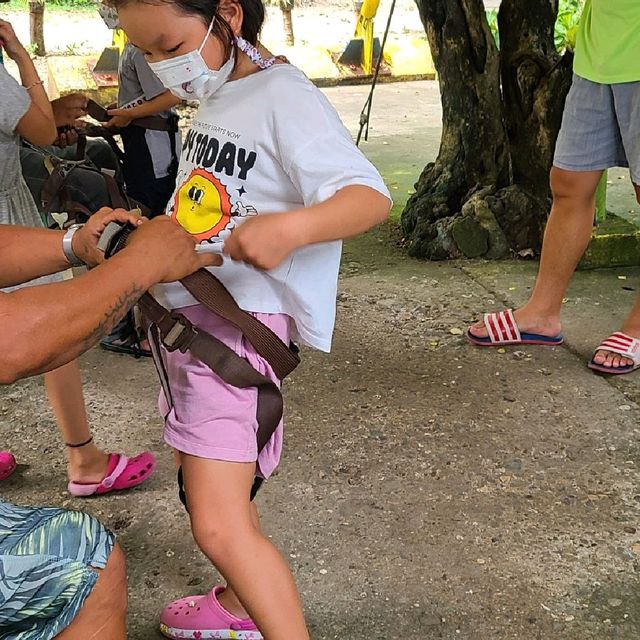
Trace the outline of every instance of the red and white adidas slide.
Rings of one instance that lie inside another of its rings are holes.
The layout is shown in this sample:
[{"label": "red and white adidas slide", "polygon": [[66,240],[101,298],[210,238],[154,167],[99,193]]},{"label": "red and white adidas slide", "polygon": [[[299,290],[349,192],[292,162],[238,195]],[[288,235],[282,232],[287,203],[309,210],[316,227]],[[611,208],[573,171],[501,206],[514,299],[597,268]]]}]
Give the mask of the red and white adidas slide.
[{"label": "red and white adidas slide", "polygon": [[594,353],[601,351],[605,351],[617,354],[633,361],[633,365],[627,365],[619,367],[607,367],[603,365],[595,363],[593,358],[588,364],[589,368],[597,372],[615,375],[620,375],[630,373],[640,368],[640,339],[633,337],[621,332],[616,332],[611,335],[598,346]]},{"label": "red and white adidas slide", "polygon": [[561,334],[551,337],[532,333],[520,332],[513,313],[512,308],[495,313],[485,314],[483,321],[489,336],[480,337],[473,334],[470,327],[466,334],[467,339],[475,345],[496,347],[514,345],[559,345],[564,341]]}]

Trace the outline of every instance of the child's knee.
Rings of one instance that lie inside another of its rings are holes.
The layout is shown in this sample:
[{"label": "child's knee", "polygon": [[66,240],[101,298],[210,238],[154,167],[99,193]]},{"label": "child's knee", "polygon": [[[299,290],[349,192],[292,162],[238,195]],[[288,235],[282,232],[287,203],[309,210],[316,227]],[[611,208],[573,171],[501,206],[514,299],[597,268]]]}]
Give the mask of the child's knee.
[{"label": "child's knee", "polygon": [[233,554],[235,549],[245,545],[246,536],[255,536],[257,532],[249,519],[244,525],[221,518],[209,516],[205,518],[192,517],[192,530],[195,541],[203,552],[214,562],[218,559],[227,557]]}]

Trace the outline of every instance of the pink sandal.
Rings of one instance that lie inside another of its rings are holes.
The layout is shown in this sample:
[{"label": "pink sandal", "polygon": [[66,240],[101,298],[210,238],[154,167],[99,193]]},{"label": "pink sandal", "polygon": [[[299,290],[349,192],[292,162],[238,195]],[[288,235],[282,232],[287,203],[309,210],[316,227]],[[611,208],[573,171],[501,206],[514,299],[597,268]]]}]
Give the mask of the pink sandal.
[{"label": "pink sandal", "polygon": [[152,473],[156,465],[155,457],[148,451],[130,459],[123,454],[110,454],[106,474],[104,478],[100,483],[86,484],[69,481],[68,490],[74,497],[86,497],[94,495],[102,495],[113,491],[126,490],[137,486],[144,482]]},{"label": "pink sandal", "polygon": [[225,640],[231,639],[242,640],[262,640],[263,637],[252,620],[239,618],[226,611],[219,602],[217,596],[226,589],[221,586],[216,586],[208,595],[183,598],[175,601],[166,606],[161,615],[160,624],[160,631],[165,637],[173,639],[206,640],[216,639]]},{"label": "pink sandal", "polygon": [[0,481],[7,479],[15,470],[17,466],[16,460],[13,454],[8,451],[0,451]]}]

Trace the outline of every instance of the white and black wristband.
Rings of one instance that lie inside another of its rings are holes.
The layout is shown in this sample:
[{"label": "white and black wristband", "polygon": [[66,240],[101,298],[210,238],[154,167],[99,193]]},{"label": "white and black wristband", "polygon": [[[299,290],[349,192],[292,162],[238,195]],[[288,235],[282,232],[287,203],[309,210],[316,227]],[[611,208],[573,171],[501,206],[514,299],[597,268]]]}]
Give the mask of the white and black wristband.
[{"label": "white and black wristband", "polygon": [[84,262],[78,258],[73,249],[72,242],[73,237],[75,234],[83,225],[79,224],[74,224],[69,227],[64,236],[62,242],[62,247],[64,255],[72,267],[77,267],[84,266]]}]

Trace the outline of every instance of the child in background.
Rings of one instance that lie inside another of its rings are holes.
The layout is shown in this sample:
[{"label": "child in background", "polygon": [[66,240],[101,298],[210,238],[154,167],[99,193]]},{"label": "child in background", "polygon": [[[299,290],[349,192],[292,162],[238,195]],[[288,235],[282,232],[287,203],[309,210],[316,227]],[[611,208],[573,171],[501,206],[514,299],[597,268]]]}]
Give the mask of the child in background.
[{"label": "child in background", "polygon": [[[16,63],[21,77],[22,87],[0,64],[0,223],[34,227],[43,227],[40,215],[21,173],[18,144],[20,136],[36,145],[52,144],[57,134],[54,117],[49,99],[28,53],[16,37],[10,23],[0,19],[0,44],[4,49],[4,53]],[[150,476],[155,465],[154,456],[148,452],[129,460],[124,454],[108,454],[95,447],[88,424],[78,361],[74,360],[65,366],[44,375],[45,387],[60,430],[67,446],[69,483],[68,488],[73,495],[82,496],[106,493],[113,490],[130,488],[140,484]],[[0,479],[7,477],[15,467],[13,456],[4,451],[0,456]],[[57,275],[32,281],[28,286],[57,280]]]},{"label": "child in background", "polygon": [[[149,67],[142,53],[127,41],[120,58],[118,108],[109,110],[111,120],[106,123],[107,127],[118,128],[124,149],[123,166],[123,175],[128,195],[149,208],[151,217],[164,213],[167,203],[174,189],[181,145],[181,138],[178,126],[178,117],[174,109],[181,101],[166,89]],[[104,349],[136,356],[150,356],[147,341],[139,332],[132,310],[111,333],[99,343]],[[118,15],[114,8],[101,3],[98,11],[109,29],[119,28]]]},{"label": "child in background", "polygon": [[[204,251],[222,249],[227,256],[222,266],[212,270],[244,310],[251,312],[288,344],[290,336],[320,350],[329,351],[334,327],[337,282],[342,238],[359,234],[387,218],[392,202],[378,171],[361,155],[330,103],[297,68],[276,59],[255,45],[265,16],[262,0],[116,0],[120,21],[132,44],[138,47],[165,86],[179,97],[201,101],[181,156],[176,190],[166,213],[199,240]],[[163,351],[172,399],[161,394],[160,405],[165,421],[165,441],[178,451],[194,539],[227,581],[205,596],[189,597],[168,605],[161,616],[161,631],[170,638],[236,638],[247,640],[305,640],[309,638],[295,582],[284,558],[260,529],[258,513],[251,499],[256,487],[277,468],[282,448],[282,423],[259,454],[256,442],[257,389],[230,387],[189,352]],[[274,372],[236,327],[199,305],[179,283],[155,290],[165,306],[180,310],[194,325],[218,338],[276,384]]]},{"label": "child in background", "polygon": [[[141,52],[128,41],[120,57],[118,78],[119,86],[117,108],[108,111],[112,119],[105,124],[109,127],[118,127],[124,149],[124,178],[128,195],[150,208],[150,217],[163,213],[174,188],[181,145],[181,138],[178,126],[178,117],[174,109],[181,101],[168,91],[149,67]],[[106,25],[112,29],[119,28],[117,12],[113,8],[103,4],[98,9]]]}]

